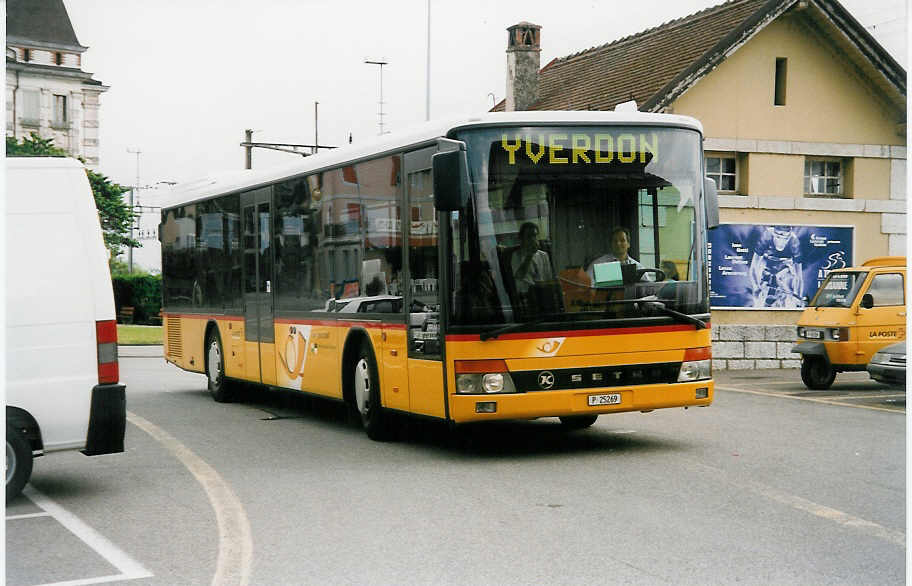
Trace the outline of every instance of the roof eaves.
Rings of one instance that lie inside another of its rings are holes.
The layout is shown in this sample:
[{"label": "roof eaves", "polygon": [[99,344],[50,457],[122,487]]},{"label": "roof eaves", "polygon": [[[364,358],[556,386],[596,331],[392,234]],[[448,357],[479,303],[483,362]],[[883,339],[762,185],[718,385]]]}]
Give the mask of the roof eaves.
[{"label": "roof eaves", "polygon": [[906,71],[842,5],[838,2],[830,0],[814,0],[814,4],[825,14],[848,39],[902,94],[906,96]]},{"label": "roof eaves", "polygon": [[771,0],[744,21],[688,67],[681,72],[642,105],[639,107],[644,111],[660,111],[670,104],[768,25],[795,4],[798,0]]},{"label": "roof eaves", "polygon": [[5,44],[9,45],[33,49],[44,49],[70,51],[78,53],[83,53],[89,48],[80,44],[74,44],[35,40],[24,37],[12,35],[7,35]]}]

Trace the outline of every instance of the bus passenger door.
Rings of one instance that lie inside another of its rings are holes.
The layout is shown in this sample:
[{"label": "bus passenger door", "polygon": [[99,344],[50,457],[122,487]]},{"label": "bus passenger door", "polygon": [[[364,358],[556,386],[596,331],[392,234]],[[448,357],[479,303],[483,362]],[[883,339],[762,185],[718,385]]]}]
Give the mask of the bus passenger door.
[{"label": "bus passenger door", "polygon": [[440,318],[438,236],[436,210],[433,204],[431,157],[437,150],[436,146],[404,154],[404,181],[408,219],[407,274],[405,296],[407,319],[408,365],[410,411],[416,413],[444,418],[446,414],[442,362],[442,345],[439,328]]},{"label": "bus passenger door", "polygon": [[245,358],[247,379],[274,385],[276,381],[274,356],[275,348],[274,318],[272,297],[273,269],[271,241],[271,188],[264,188],[241,194],[241,207],[244,263],[243,263],[245,338]]}]

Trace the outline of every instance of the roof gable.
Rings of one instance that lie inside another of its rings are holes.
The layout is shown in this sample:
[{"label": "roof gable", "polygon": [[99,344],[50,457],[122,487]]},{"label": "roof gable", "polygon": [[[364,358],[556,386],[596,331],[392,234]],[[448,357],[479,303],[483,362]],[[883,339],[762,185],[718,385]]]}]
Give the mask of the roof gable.
[{"label": "roof gable", "polygon": [[[551,61],[540,71],[538,100],[532,110],[606,110],[628,100],[635,100],[643,111],[661,111],[767,25],[787,11],[796,8],[802,10],[870,79],[894,101],[905,99],[905,71],[836,0],[733,0],[604,45]],[[494,110],[503,110],[502,102]]]}]

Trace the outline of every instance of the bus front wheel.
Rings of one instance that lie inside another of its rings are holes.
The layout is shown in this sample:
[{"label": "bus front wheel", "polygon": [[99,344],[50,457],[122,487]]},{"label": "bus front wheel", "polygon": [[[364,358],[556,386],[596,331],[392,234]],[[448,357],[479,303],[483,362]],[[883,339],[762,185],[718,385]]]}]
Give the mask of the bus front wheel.
[{"label": "bus front wheel", "polygon": [[33,458],[29,442],[17,428],[7,423],[6,430],[6,501],[8,502],[18,496],[30,478],[33,466]]},{"label": "bus front wheel", "polygon": [[206,371],[208,383],[208,388],[214,400],[218,402],[230,402],[233,398],[231,383],[226,379],[222,346],[218,333],[213,333],[209,336],[206,347],[207,348],[206,357]]},{"label": "bus front wheel", "polygon": [[598,415],[583,415],[579,416],[563,416],[559,418],[563,427],[568,430],[577,430],[587,428],[591,426],[596,422]]},{"label": "bus front wheel", "polygon": [[806,356],[802,361],[801,366],[801,378],[806,387],[812,390],[824,390],[830,388],[834,381],[836,374],[835,370],[822,357],[810,357]]},{"label": "bus front wheel", "polygon": [[362,343],[354,367],[354,378],[353,382],[355,406],[359,414],[364,428],[369,438],[376,441],[382,441],[389,438],[389,430],[387,418],[380,401],[380,387],[376,363],[373,353],[367,343]]}]

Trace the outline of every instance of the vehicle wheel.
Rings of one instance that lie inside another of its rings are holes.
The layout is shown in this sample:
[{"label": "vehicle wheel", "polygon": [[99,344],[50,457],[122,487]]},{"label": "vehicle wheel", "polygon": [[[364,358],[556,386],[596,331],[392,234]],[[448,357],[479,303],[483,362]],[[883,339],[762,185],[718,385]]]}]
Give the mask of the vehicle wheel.
[{"label": "vehicle wheel", "polygon": [[563,416],[559,418],[563,427],[568,430],[578,430],[587,428],[591,426],[596,422],[598,415],[583,415],[579,416]]},{"label": "vehicle wheel", "polygon": [[359,414],[364,428],[368,436],[374,441],[383,441],[389,438],[389,428],[386,414],[380,402],[380,388],[375,359],[369,345],[365,342],[361,346],[354,366],[353,381],[355,406]]},{"label": "vehicle wheel", "polygon": [[801,369],[801,378],[806,387],[813,390],[824,390],[830,388],[834,381],[836,374],[835,370],[822,358],[816,357],[806,357],[802,360]]},{"label": "vehicle wheel", "polygon": [[31,476],[33,465],[33,459],[30,445],[28,441],[19,430],[7,423],[6,430],[6,502],[10,501],[19,495]]},{"label": "vehicle wheel", "polygon": [[234,396],[232,383],[226,379],[225,374],[222,346],[218,332],[209,335],[207,340],[206,349],[206,371],[208,383],[208,388],[214,400],[218,402],[229,402],[233,400]]}]

